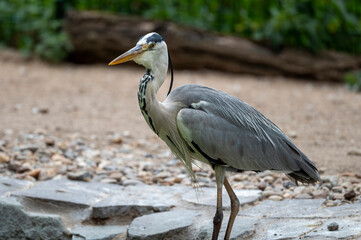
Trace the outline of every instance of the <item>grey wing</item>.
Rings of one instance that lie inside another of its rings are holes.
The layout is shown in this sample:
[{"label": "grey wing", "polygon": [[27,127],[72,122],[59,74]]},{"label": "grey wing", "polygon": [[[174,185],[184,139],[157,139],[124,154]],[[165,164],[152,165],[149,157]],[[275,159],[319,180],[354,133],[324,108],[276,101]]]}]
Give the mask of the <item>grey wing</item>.
[{"label": "grey wing", "polygon": [[229,167],[241,170],[253,170],[257,171],[270,170],[282,171],[288,174],[290,177],[303,182],[313,182],[316,180],[320,180],[318,172],[314,165],[291,141],[278,127],[256,110],[244,102],[234,97],[222,92],[209,88],[198,85],[186,85],[185,87],[175,90],[175,95],[170,97],[174,102],[178,97],[178,101],[182,101],[184,105],[189,106],[180,111],[177,116],[177,122],[179,131],[190,147],[199,151],[207,157],[219,163],[223,163]]}]

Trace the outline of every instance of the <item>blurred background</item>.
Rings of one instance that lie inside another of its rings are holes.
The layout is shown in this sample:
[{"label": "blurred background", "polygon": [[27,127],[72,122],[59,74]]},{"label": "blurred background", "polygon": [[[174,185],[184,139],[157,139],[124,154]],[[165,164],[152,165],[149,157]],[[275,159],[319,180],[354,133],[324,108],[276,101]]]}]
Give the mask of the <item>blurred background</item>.
[{"label": "blurred background", "polygon": [[[136,95],[138,82],[145,70],[133,63],[108,68],[107,63],[136,44],[140,36],[153,31],[159,32],[167,42],[175,69],[175,86],[191,83],[203,84],[229,93],[244,100],[256,108],[279,126],[320,169],[322,176],[334,185],[346,182],[343,193],[361,189],[361,71],[361,5],[359,0],[228,0],[187,0],[181,1],[166,0],[0,0],[0,174],[33,181],[65,177],[86,181],[90,180],[121,184],[129,180],[155,184],[191,184],[182,167],[177,168],[169,150],[150,130],[139,111]],[[230,178],[237,188],[258,188],[266,175],[253,178]],[[198,176],[204,186],[215,184],[211,168],[197,169]],[[273,174],[266,186],[282,186],[283,176]],[[168,79],[158,94],[161,101],[165,97],[169,83]],[[336,183],[330,175],[340,175],[345,179]],[[321,193],[330,194],[323,187]],[[255,177],[250,172],[246,176]]]}]

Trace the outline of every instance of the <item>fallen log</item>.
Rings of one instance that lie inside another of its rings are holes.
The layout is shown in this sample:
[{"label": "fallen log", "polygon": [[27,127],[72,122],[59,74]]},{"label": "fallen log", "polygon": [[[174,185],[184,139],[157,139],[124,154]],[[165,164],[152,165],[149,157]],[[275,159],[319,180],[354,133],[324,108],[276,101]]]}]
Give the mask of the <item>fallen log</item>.
[{"label": "fallen log", "polygon": [[174,67],[178,69],[201,69],[205,68],[236,73],[243,73],[261,75],[280,75],[321,80],[340,81],[345,73],[351,70],[361,68],[361,57],[333,51],[323,51],[316,54],[288,48],[276,53],[269,48],[245,39],[232,36],[226,36],[189,27],[180,26],[170,22],[148,20],[136,17],[120,16],[97,12],[81,11],[71,11],[66,17],[64,29],[69,35],[74,48],[71,60],[80,63],[108,62],[123,52],[134,46],[141,36],[149,32],[155,31],[162,35],[168,44]]}]

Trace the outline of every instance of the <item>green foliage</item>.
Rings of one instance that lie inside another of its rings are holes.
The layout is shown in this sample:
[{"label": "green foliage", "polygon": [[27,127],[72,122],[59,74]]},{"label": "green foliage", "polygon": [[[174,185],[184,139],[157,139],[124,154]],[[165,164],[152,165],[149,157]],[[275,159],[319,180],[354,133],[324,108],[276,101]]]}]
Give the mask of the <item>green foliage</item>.
[{"label": "green foliage", "polygon": [[102,1],[94,0],[75,0],[75,7],[80,10],[103,10],[122,14],[139,15],[147,18],[169,20],[182,24],[215,31],[247,37],[257,41],[268,43],[275,48],[286,46],[302,47],[313,51],[325,49],[333,49],[357,54],[361,54],[361,7],[360,0],[224,0],[184,0],[180,1],[174,0],[106,0]]},{"label": "green foliage", "polygon": [[26,54],[34,53],[43,58],[55,61],[64,59],[71,49],[67,36],[61,31],[62,18],[68,5],[80,10],[101,10],[120,14],[137,15],[152,19],[169,20],[181,24],[218,32],[246,37],[250,39],[268,44],[276,49],[286,46],[300,47],[315,51],[326,49],[333,49],[361,55],[361,7],[360,0],[181,0],[64,0],[0,0],[0,45],[9,45],[20,49]]},{"label": "green foliage", "polygon": [[0,5],[0,43],[4,45],[12,46],[20,49],[24,54],[29,55],[33,53],[45,59],[53,61],[63,60],[71,49],[71,47],[66,35],[61,30],[62,21],[54,18],[55,5],[53,0],[1,0]]},{"label": "green foliage", "polygon": [[350,72],[346,74],[345,73],[344,80],[347,84],[351,90],[361,92],[361,69],[359,70],[354,72]]}]

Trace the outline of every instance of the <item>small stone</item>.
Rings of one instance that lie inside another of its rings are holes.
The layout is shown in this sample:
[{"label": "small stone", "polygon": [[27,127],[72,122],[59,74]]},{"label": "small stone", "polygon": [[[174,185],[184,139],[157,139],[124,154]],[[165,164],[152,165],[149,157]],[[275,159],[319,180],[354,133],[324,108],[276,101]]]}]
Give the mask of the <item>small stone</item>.
[{"label": "small stone", "polygon": [[83,181],[90,181],[92,177],[92,174],[89,172],[82,171],[80,172],[72,173],[68,173],[67,175],[68,179],[72,180]]},{"label": "small stone", "polygon": [[54,146],[55,144],[55,140],[50,138],[46,138],[45,140],[45,144],[50,147]]},{"label": "small stone", "polygon": [[290,198],[293,196],[289,193],[287,192],[283,194],[283,198]]},{"label": "small stone", "polygon": [[297,132],[295,131],[290,131],[288,134],[289,137],[294,139],[297,138]]},{"label": "small stone", "polygon": [[350,200],[351,200],[356,197],[356,194],[354,190],[352,190],[344,194],[345,199]]},{"label": "small stone", "polygon": [[52,178],[54,177],[56,173],[56,169],[54,168],[50,168],[52,169],[46,169],[45,171],[43,168],[40,172],[38,176],[38,180],[41,181],[47,180]]},{"label": "small stone", "polygon": [[10,161],[10,157],[4,153],[0,152],[0,163],[8,163]]},{"label": "small stone", "polygon": [[278,201],[284,200],[283,199],[283,197],[281,196],[276,195],[272,195],[268,197],[269,200]]},{"label": "small stone", "polygon": [[331,199],[336,200],[342,200],[344,196],[343,195],[343,194],[338,193],[334,193],[331,195]]},{"label": "small stone", "polygon": [[111,141],[112,143],[117,144],[122,144],[123,143],[123,139],[119,134],[115,134],[112,138]]},{"label": "small stone", "polygon": [[119,180],[121,180],[124,175],[122,173],[118,172],[113,172],[115,173],[111,173],[109,176],[109,178]]},{"label": "small stone", "polygon": [[105,179],[101,179],[100,182],[103,183],[107,183],[112,184],[117,183],[117,180],[115,179],[107,178],[103,178]]},{"label": "small stone", "polygon": [[341,176],[346,177],[354,177],[355,175],[355,173],[351,172],[345,172],[341,174]]},{"label": "small stone", "polygon": [[163,179],[169,177],[171,177],[171,174],[169,172],[165,171],[161,172],[155,176],[158,178]]},{"label": "small stone", "polygon": [[325,183],[324,183],[320,186],[328,188],[330,190],[333,188],[333,184],[329,182]]},{"label": "small stone", "polygon": [[41,171],[40,169],[35,169],[31,171],[27,174],[30,176],[36,179],[38,178]]},{"label": "small stone", "polygon": [[305,188],[304,186],[299,186],[295,188],[294,191],[295,194],[300,194],[304,192]]},{"label": "small stone", "polygon": [[76,155],[72,149],[67,149],[64,154],[64,158],[65,157],[68,159],[75,159],[76,157]]},{"label": "small stone", "polygon": [[262,192],[262,196],[266,198],[273,195],[282,196],[282,192],[280,192],[272,190],[266,190]]},{"label": "small stone", "polygon": [[0,147],[3,147],[7,145],[7,141],[5,140],[0,140]]},{"label": "small stone", "polygon": [[143,156],[146,158],[154,158],[153,154],[149,153],[147,153]]},{"label": "small stone", "polygon": [[274,181],[274,177],[270,176],[265,176],[263,179],[264,181],[268,183],[272,183]]},{"label": "small stone", "polygon": [[258,189],[262,190],[263,191],[266,189],[267,185],[265,182],[261,182],[256,185]]},{"label": "small stone", "polygon": [[330,223],[327,227],[329,231],[337,231],[339,227],[338,223],[334,222]]},{"label": "small stone", "polygon": [[324,189],[320,190],[322,189],[317,190],[312,192],[311,191],[311,195],[315,198],[326,198],[328,194],[328,191]]},{"label": "small stone", "polygon": [[137,180],[133,180],[127,179],[123,181],[122,184],[124,186],[129,186],[134,185],[143,184],[143,182]]},{"label": "small stone", "polygon": [[343,192],[343,188],[340,186],[336,186],[332,188],[332,191],[335,193],[342,193]]},{"label": "small stone", "polygon": [[37,145],[23,145],[19,147],[19,150],[22,151],[26,151],[28,150],[32,152],[33,153],[35,153],[39,148],[39,146]]},{"label": "small stone", "polygon": [[353,149],[355,150],[349,150],[351,151],[347,152],[347,155],[352,156],[361,156],[361,150],[357,150]]},{"label": "small stone", "polygon": [[328,200],[324,203],[326,207],[332,207],[337,205],[334,201],[330,200]]},{"label": "small stone", "polygon": [[72,164],[72,161],[70,159],[66,158],[63,156],[59,154],[54,154],[51,158],[52,161],[54,162],[58,162],[66,164]]},{"label": "small stone", "polygon": [[8,166],[8,169],[16,172],[17,173],[23,173],[30,170],[30,167],[29,169],[28,164],[22,164],[18,162],[10,162]]},{"label": "small stone", "polygon": [[301,194],[297,196],[296,195],[296,199],[312,199],[312,196],[311,195],[307,193],[302,193],[304,194]]},{"label": "small stone", "polygon": [[287,189],[292,188],[290,187],[295,187],[296,185],[296,184],[290,181],[285,181],[287,182],[283,182],[283,187]]},{"label": "small stone", "polygon": [[32,109],[32,113],[35,114],[40,114],[38,113],[42,114],[46,114],[49,113],[49,109],[48,108],[40,107],[42,108],[35,107],[33,108]]}]

